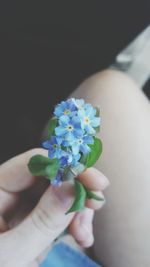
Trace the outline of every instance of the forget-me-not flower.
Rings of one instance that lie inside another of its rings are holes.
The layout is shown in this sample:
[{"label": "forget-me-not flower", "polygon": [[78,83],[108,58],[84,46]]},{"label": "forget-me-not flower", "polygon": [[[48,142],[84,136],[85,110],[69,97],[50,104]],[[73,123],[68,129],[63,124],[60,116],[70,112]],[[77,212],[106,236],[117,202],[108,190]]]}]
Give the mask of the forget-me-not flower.
[{"label": "forget-me-not flower", "polygon": [[68,150],[67,148],[67,152],[69,160],[69,165],[74,166],[76,166],[78,163],[81,157],[81,154],[80,153],[76,154],[73,154],[72,149],[71,151],[71,146]]},{"label": "forget-me-not flower", "polygon": [[71,147],[73,154],[76,155],[80,152],[82,152],[84,154],[88,154],[91,150],[89,146],[87,146],[94,143],[93,137],[88,135],[87,135],[77,138],[72,142]]},{"label": "forget-me-not flower", "polygon": [[48,149],[48,154],[49,158],[57,158],[59,159],[62,155],[62,150],[60,145],[61,143],[61,139],[56,137],[57,136],[52,136],[51,139],[44,142],[43,143],[43,147],[47,149]]},{"label": "forget-me-not flower", "polygon": [[73,154],[73,155],[77,155],[79,152],[83,152],[81,153],[86,154],[90,152],[90,148],[91,147],[87,146],[94,143],[93,137],[90,135],[81,135],[83,136],[79,136],[72,141],[67,140],[63,140],[62,143],[63,146],[66,147],[70,147]]},{"label": "forget-me-not flower", "polygon": [[81,128],[81,124],[80,119],[76,116],[75,116],[71,118],[70,117],[65,115],[66,116],[61,116],[59,120],[59,126],[55,128],[55,132],[56,136],[61,137],[62,137],[66,140],[70,142],[72,142],[74,139],[83,134],[83,130]]},{"label": "forget-me-not flower", "polygon": [[72,161],[72,156],[69,149],[68,151],[66,150],[62,150],[62,152],[60,160],[60,166],[63,167],[68,166],[66,165],[71,165]]},{"label": "forget-me-not flower", "polygon": [[62,102],[55,107],[54,114],[57,120],[57,125],[54,130],[53,136],[48,140],[43,143],[43,147],[48,150],[48,157],[52,159],[56,157],[59,161],[60,170],[58,172],[56,177],[51,183],[56,186],[61,185],[63,177],[63,173],[67,167],[73,167],[78,165],[82,154],[84,155],[88,154],[91,150],[90,145],[94,143],[94,136],[96,132],[96,128],[100,125],[100,119],[97,115],[97,111],[91,104],[85,103],[84,99],[78,99],[72,98]]},{"label": "forget-me-not flower", "polygon": [[73,166],[76,166],[78,164],[81,157],[81,154],[79,153],[75,155],[73,153],[72,156],[71,166],[75,167]]},{"label": "forget-me-not flower", "polygon": [[94,128],[98,127],[100,124],[100,118],[96,116],[96,109],[91,106],[90,104],[86,104],[86,108],[84,109],[82,109],[78,110],[78,117],[79,117],[81,121],[81,125],[82,129],[84,129],[87,133],[88,134],[93,134],[91,135],[95,134],[95,130]]},{"label": "forget-me-not flower", "polygon": [[74,101],[75,105],[77,108],[77,109],[81,109],[85,107],[85,103],[84,99],[77,99],[73,98],[72,101]]},{"label": "forget-me-not flower", "polygon": [[67,101],[63,101],[55,107],[54,114],[55,116],[59,118],[64,115],[73,116],[75,111],[77,110],[77,109],[73,100],[74,99],[68,99]]}]

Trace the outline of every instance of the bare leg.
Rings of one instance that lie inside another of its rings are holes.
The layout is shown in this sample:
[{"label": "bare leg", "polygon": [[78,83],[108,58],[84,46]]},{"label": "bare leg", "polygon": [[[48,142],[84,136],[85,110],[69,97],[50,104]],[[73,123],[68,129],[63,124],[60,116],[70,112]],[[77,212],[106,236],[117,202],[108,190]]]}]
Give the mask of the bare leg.
[{"label": "bare leg", "polygon": [[107,70],[93,76],[85,81],[73,94],[73,97],[82,98],[96,106],[100,106],[101,110],[102,123],[100,136],[103,142],[103,154],[97,166],[110,179],[111,185],[106,193],[106,197],[107,203],[103,209],[96,214],[94,225],[95,237],[94,251],[97,259],[106,267],[150,267],[150,234],[149,236],[150,228],[150,105],[148,100],[132,80],[119,71]]}]

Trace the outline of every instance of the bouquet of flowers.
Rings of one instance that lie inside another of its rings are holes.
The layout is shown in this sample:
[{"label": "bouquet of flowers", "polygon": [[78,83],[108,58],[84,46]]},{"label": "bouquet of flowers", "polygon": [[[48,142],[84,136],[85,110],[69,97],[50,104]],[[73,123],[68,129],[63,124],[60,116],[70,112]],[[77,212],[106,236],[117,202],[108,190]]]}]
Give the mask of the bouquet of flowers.
[{"label": "bouquet of flowers", "polygon": [[43,147],[48,150],[48,156],[36,155],[31,158],[28,164],[28,167],[31,173],[35,176],[45,176],[49,179],[52,186],[60,186],[65,181],[72,180],[75,186],[75,199],[73,204],[67,213],[80,210],[84,208],[86,198],[93,198],[97,200],[103,200],[84,186],[76,177],[87,168],[88,168],[94,165],[102,153],[102,141],[95,135],[99,131],[100,125],[99,109],[92,106],[91,104],[87,103],[82,99],[71,98],[65,101],[63,101],[55,107],[53,115],[48,125],[48,140],[43,142]]}]

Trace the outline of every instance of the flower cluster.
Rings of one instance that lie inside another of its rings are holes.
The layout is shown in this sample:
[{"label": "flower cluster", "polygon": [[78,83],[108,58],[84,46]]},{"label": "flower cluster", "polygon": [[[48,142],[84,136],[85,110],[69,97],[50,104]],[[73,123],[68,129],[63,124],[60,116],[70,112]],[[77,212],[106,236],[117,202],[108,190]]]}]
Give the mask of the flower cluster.
[{"label": "flower cluster", "polygon": [[64,169],[69,166],[75,167],[79,163],[81,156],[90,153],[90,145],[94,143],[93,137],[96,133],[96,129],[100,126],[100,119],[97,114],[97,110],[90,104],[85,103],[83,99],[76,99],[72,98],[65,101],[63,101],[55,107],[54,114],[55,118],[57,121],[54,131],[49,140],[48,140],[43,143],[43,147],[48,150],[48,157],[51,159],[57,158],[60,163],[60,170],[59,170],[56,178],[54,179],[53,184],[58,185],[62,183],[61,178],[63,174]]}]

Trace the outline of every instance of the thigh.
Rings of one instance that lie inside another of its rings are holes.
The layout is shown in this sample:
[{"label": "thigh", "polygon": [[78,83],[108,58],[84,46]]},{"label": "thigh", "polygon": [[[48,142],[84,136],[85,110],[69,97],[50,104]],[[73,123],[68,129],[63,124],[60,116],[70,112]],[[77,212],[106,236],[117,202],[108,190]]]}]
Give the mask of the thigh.
[{"label": "thigh", "polygon": [[149,192],[150,188],[150,106],[148,100],[134,82],[121,72],[111,70],[107,70],[93,76],[82,83],[79,87],[73,94],[74,97],[83,98],[96,106],[100,106],[102,122],[100,136],[103,142],[103,153],[96,167],[105,173],[105,175],[109,177],[111,184],[106,193],[106,204],[102,211],[96,213],[94,224],[95,239],[94,250],[95,255],[99,261],[107,267],[146,267],[150,266],[150,257],[149,253],[150,243],[149,233],[150,219],[150,196]]}]

